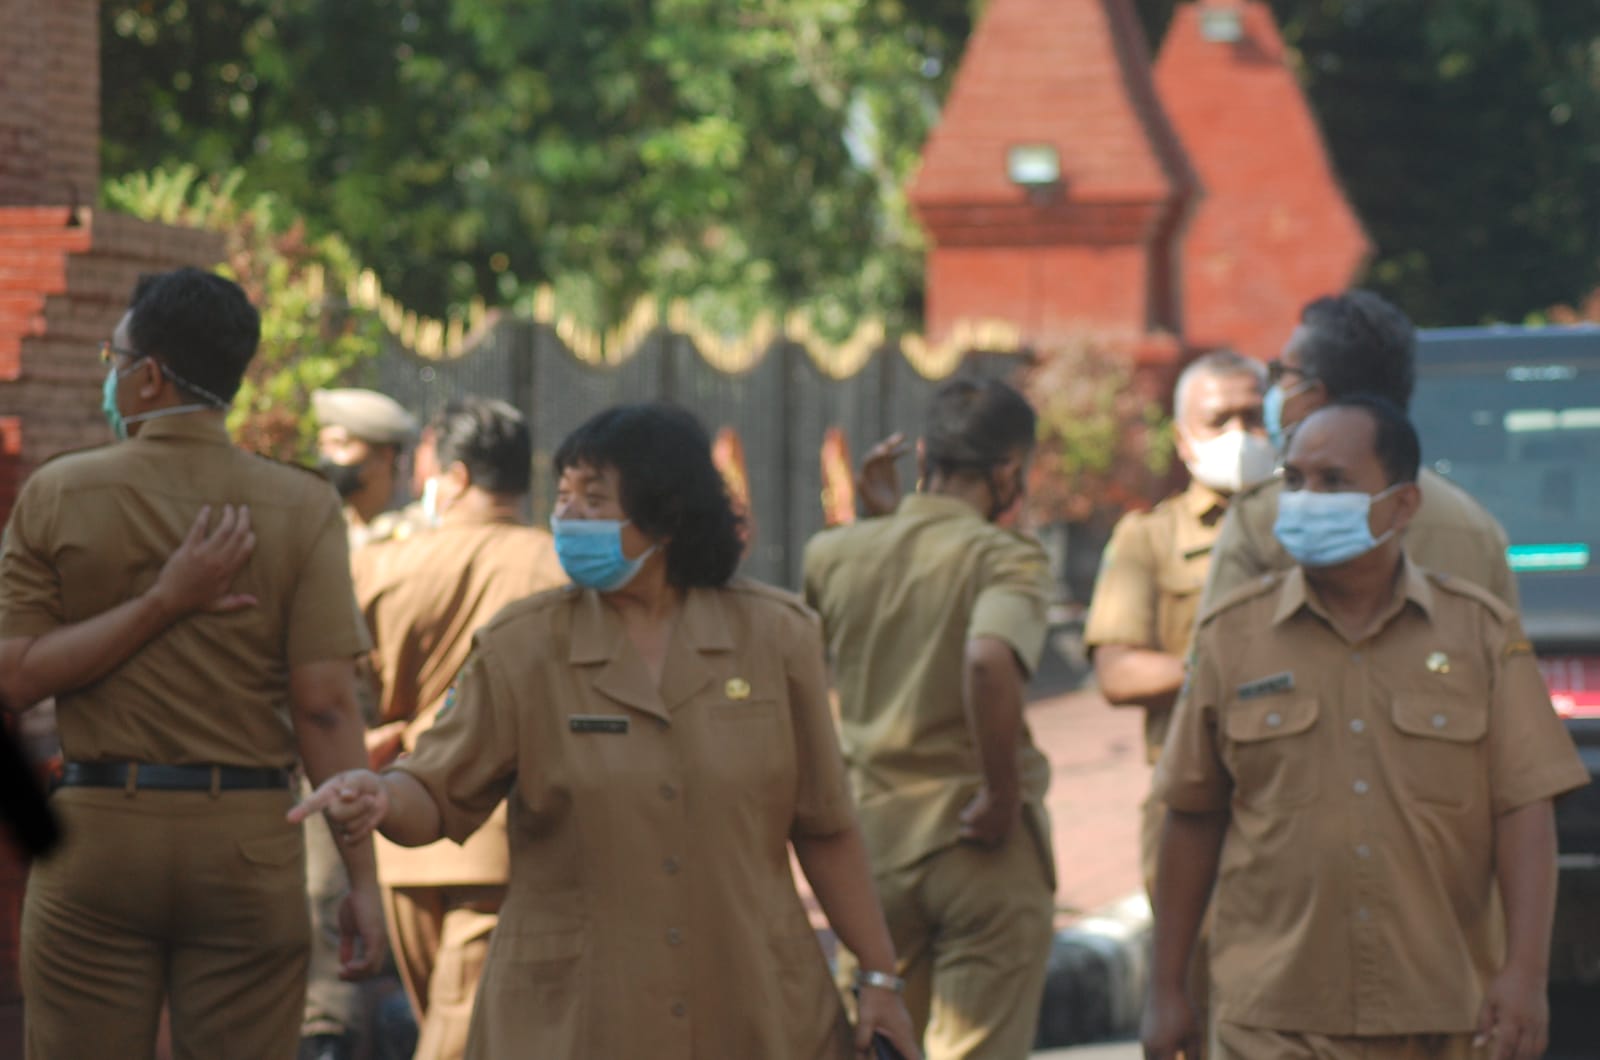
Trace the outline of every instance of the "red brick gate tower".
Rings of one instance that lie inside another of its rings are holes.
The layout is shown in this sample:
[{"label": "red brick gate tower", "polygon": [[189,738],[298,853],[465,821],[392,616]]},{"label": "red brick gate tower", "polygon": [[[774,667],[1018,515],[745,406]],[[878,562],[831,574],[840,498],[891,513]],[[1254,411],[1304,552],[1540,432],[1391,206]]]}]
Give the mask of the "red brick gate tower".
[{"label": "red brick gate tower", "polygon": [[[99,181],[99,78],[98,5],[96,0],[0,0],[0,295],[0,521],[7,517],[22,479],[41,462],[61,452],[109,440],[99,409],[99,390],[105,369],[98,361],[98,343],[110,336],[139,274],[186,264],[208,265],[222,259],[221,239],[212,234],[151,224],[95,210]],[[16,962],[18,920],[24,873],[5,839],[0,839],[0,1056],[19,1056]]]},{"label": "red brick gate tower", "polygon": [[1175,250],[1195,185],[1155,94],[1146,46],[1130,0],[990,0],[968,45],[938,126],[926,144],[910,198],[933,244],[928,259],[926,318],[930,337],[941,338],[962,321],[997,319],[1012,323],[1033,344],[1087,332],[1138,348],[1161,348],[1168,359],[1178,351],[1172,337],[1181,334]]}]

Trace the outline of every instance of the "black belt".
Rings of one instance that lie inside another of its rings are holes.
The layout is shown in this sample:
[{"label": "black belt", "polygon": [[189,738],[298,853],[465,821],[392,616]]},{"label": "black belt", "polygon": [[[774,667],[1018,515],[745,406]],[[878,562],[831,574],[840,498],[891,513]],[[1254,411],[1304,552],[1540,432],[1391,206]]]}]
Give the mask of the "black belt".
[{"label": "black belt", "polygon": [[289,771],[278,768],[257,768],[211,765],[170,765],[135,763],[91,763],[69,762],[64,765],[59,786],[194,791],[286,790],[290,782]]}]

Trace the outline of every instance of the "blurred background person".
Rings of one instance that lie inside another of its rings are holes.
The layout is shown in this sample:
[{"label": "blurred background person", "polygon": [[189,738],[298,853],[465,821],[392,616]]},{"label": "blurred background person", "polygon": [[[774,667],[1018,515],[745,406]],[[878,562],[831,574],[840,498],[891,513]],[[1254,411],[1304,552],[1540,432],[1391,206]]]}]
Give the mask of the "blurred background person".
[{"label": "blurred background person", "polygon": [[[427,495],[438,520],[437,528],[365,547],[353,559],[355,589],[375,645],[376,670],[380,681],[379,725],[368,732],[369,759],[379,769],[414,749],[419,735],[432,726],[471,647],[471,635],[506,604],[567,582],[548,531],[525,525],[524,513],[532,475],[532,441],[522,414],[503,401],[468,396],[445,407],[423,431],[433,463]],[[379,840],[377,854],[393,953],[420,1029],[415,1060],[443,1060],[464,1056],[473,999],[510,872],[504,803],[462,846],[445,841],[414,849]]]}]

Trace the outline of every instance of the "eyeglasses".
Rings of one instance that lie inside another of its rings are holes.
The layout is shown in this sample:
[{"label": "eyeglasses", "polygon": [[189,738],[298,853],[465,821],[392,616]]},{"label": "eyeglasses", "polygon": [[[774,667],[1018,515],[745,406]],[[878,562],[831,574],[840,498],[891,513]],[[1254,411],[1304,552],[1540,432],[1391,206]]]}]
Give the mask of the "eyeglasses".
[{"label": "eyeglasses", "polygon": [[1311,378],[1308,373],[1298,366],[1286,364],[1281,359],[1273,359],[1266,363],[1268,386],[1275,385],[1281,382],[1285,375],[1291,374],[1306,378]]},{"label": "eyeglasses", "polygon": [[145,355],[134,350],[118,346],[109,340],[101,342],[99,354],[101,362],[105,364],[110,364],[115,356],[122,356],[134,361],[142,360]]}]

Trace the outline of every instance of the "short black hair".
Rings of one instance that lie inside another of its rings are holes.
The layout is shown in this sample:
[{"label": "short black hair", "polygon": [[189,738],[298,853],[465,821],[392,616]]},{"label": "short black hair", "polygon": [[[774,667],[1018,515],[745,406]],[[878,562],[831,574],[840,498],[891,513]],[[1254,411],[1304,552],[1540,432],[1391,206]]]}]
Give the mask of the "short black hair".
[{"label": "short black hair", "polygon": [[1376,455],[1384,468],[1389,485],[1416,482],[1420,470],[1421,460],[1420,438],[1408,415],[1395,403],[1383,395],[1368,393],[1346,394],[1329,402],[1323,409],[1353,408],[1364,413],[1374,422]]},{"label": "short black hair", "polygon": [[689,412],[676,405],[656,403],[615,406],[593,416],[567,437],[556,452],[552,463],[557,477],[572,467],[613,468],[620,474],[621,506],[628,519],[646,534],[670,538],[666,560],[668,581],[677,588],[716,587],[726,584],[738,568],[744,550],[743,519],[735,508],[722,475],[713,462],[711,442],[705,427]]},{"label": "short black hair", "polygon": [[1301,348],[1301,367],[1307,376],[1321,382],[1332,400],[1353,393],[1377,394],[1402,409],[1408,409],[1415,383],[1415,329],[1409,318],[1392,303],[1370,291],[1355,288],[1343,294],[1315,299],[1302,310],[1301,321],[1307,335]]},{"label": "short black hair", "polygon": [[924,457],[929,469],[945,475],[986,470],[1004,462],[1019,450],[1030,450],[1036,442],[1038,416],[1020,392],[1000,380],[961,380],[950,381],[939,388],[930,404],[923,437]]},{"label": "short black hair", "polygon": [[465,466],[473,486],[498,494],[523,495],[530,490],[532,473],[532,440],[526,421],[518,410],[504,401],[469,395],[449,403],[430,421],[440,470],[459,462]]},{"label": "short black hair", "polygon": [[136,352],[154,358],[181,389],[210,403],[231,403],[260,342],[260,316],[240,286],[224,277],[193,267],[184,267],[172,271],[141,276],[130,299],[129,332]]}]

